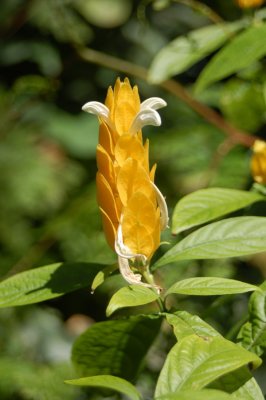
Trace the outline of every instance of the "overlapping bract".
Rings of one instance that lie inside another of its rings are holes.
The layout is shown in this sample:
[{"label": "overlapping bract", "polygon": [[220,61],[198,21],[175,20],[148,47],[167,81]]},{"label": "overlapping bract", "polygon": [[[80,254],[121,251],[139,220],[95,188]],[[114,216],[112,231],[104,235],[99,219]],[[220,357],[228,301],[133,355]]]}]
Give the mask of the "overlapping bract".
[{"label": "overlapping bract", "polygon": [[266,184],[266,142],[265,142],[261,140],[256,140],[253,146],[253,153],[251,161],[251,169],[253,177],[255,181],[262,184]]},{"label": "overlapping bract", "polygon": [[[160,98],[152,98],[140,103],[137,86],[132,88],[127,78],[122,82],[118,79],[113,90],[110,86],[107,94],[105,105],[97,102],[90,102],[83,105],[83,110],[98,115],[100,120],[99,137],[99,143],[97,147],[97,198],[102,215],[104,231],[109,244],[119,255],[120,264],[125,267],[127,260],[140,260],[143,264],[148,263],[160,243],[160,231],[166,227],[168,219],[164,198],[154,184],[155,164],[150,171],[149,162],[149,143],[147,139],[144,144],[141,128],[146,125],[160,125],[161,121],[157,109],[167,104]],[[140,277],[134,274],[128,269],[131,279],[122,272],[124,276],[131,284],[136,280],[140,283]]]}]

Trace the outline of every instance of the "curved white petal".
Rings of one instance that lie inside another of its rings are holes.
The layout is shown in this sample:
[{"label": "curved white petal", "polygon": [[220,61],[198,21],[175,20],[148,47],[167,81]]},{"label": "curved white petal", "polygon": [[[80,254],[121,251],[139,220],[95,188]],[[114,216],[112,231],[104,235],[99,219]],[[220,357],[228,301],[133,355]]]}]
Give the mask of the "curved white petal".
[{"label": "curved white petal", "polygon": [[83,105],[82,110],[89,113],[96,115],[99,117],[101,117],[104,121],[108,122],[109,118],[109,110],[103,103],[95,101],[90,101],[92,102],[87,102],[87,103]]},{"label": "curved white petal", "polygon": [[129,131],[130,134],[133,135],[135,134],[145,126],[150,125],[156,126],[160,126],[161,124],[161,120],[160,116],[158,112],[150,108],[146,108],[146,109],[141,110],[136,116],[133,121]]},{"label": "curved white petal", "polygon": [[140,106],[140,110],[143,110],[147,108],[152,108],[150,109],[156,110],[166,106],[167,104],[162,98],[156,97],[151,97],[142,102]]},{"label": "curved white petal", "polygon": [[164,197],[156,185],[151,181],[156,193],[156,196],[159,208],[160,208],[160,214],[161,212],[160,220],[161,230],[165,230],[168,226],[169,217],[168,214],[168,210],[166,202]]},{"label": "curved white petal", "polygon": [[143,265],[145,265],[147,261],[147,257],[145,255],[137,253],[132,253],[130,249],[125,245],[123,241],[122,228],[121,224],[119,224],[117,232],[117,237],[115,241],[115,250],[118,255],[119,256],[128,259],[137,259],[142,262]]},{"label": "curved white petal", "polygon": [[128,260],[124,257],[118,256],[118,263],[120,272],[124,279],[130,284],[141,285],[139,286],[149,287],[155,289],[159,294],[161,290],[159,286],[146,283],[141,281],[141,275],[139,274],[134,274],[130,267]]}]

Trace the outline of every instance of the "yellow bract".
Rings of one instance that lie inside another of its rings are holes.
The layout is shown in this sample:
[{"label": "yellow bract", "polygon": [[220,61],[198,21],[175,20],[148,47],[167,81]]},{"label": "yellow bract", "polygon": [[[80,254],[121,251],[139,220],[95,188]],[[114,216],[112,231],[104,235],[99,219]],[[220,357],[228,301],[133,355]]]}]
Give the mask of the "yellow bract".
[{"label": "yellow bract", "polygon": [[160,244],[160,213],[153,184],[155,169],[155,165],[150,172],[149,163],[149,149],[148,140],[144,144],[141,131],[132,133],[130,129],[141,108],[140,100],[137,87],[132,88],[127,78],[122,82],[118,79],[113,89],[109,88],[106,99],[105,104],[109,111],[108,122],[100,117],[99,144],[97,148],[97,161],[98,171],[96,180],[97,184],[97,198],[102,214],[104,231],[109,244],[114,250],[119,224],[122,228],[123,245],[131,254],[140,254],[150,259]]},{"label": "yellow bract", "polygon": [[251,169],[254,180],[259,183],[266,184],[266,142],[260,140],[256,140],[253,146],[253,155],[251,161]]}]

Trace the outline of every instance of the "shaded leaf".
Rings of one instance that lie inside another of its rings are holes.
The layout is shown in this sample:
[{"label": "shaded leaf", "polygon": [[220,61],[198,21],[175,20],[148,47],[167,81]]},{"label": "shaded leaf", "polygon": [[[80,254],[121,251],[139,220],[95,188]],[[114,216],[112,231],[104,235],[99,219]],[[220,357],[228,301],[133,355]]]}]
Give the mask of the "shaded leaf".
[{"label": "shaded leaf", "polygon": [[111,298],[106,311],[106,315],[109,316],[117,310],[121,308],[128,307],[132,307],[144,305],[152,302],[158,299],[159,295],[154,291],[146,287],[141,286],[137,285],[129,285],[131,286],[124,287],[118,290]]},{"label": "shaded leaf", "polygon": [[198,295],[202,296],[215,295],[223,295],[230,294],[243,293],[260,289],[258,287],[247,283],[236,280],[216,277],[196,277],[182,280],[177,282],[168,289],[166,293],[166,296],[173,293],[177,294]]},{"label": "shaded leaf", "polygon": [[145,316],[138,316],[127,319],[101,322],[95,324],[81,335],[76,341],[73,346],[72,359],[77,368],[83,376],[106,375],[115,375],[130,381],[134,381],[141,363],[159,330],[161,321],[159,317]]},{"label": "shaded leaf", "polygon": [[140,400],[141,398],[140,394],[132,384],[125,380],[121,378],[115,376],[107,375],[100,375],[98,376],[84,377],[84,378],[69,380],[65,381],[65,383],[78,386],[98,387],[110,389],[121,393],[125,395],[129,398],[133,400]]},{"label": "shaded leaf", "polygon": [[257,25],[254,25],[244,31],[234,38],[221,50],[214,56],[201,73],[196,84],[196,90],[199,91],[203,89],[212,83],[224,78],[248,66],[255,61],[263,57],[266,53],[266,43],[265,39],[266,33],[266,23],[262,23]]},{"label": "shaded leaf", "polygon": [[261,390],[257,382],[256,381],[253,377],[250,379],[242,386],[239,389],[232,393],[233,398],[236,399],[234,398],[241,400],[265,400],[265,399]]},{"label": "shaded leaf", "polygon": [[248,322],[243,325],[239,333],[238,338],[243,347],[260,355],[265,351],[266,347],[266,281],[261,286],[262,291],[257,292],[252,294],[250,298],[249,305],[249,318]]},{"label": "shaded leaf", "polygon": [[250,372],[248,366],[243,366],[237,370],[233,371],[229,374],[219,377],[219,379],[212,383],[209,387],[227,392],[232,393],[232,398],[242,400],[264,400],[264,397],[262,393],[260,388]]},{"label": "shaded leaf", "polygon": [[213,337],[200,337],[196,335],[191,335],[185,337],[174,346],[169,353],[159,377],[156,389],[155,396],[162,396],[172,392],[173,393],[183,390],[199,390],[207,385],[219,377],[237,369],[244,365],[253,363],[256,368],[261,364],[261,360],[255,355],[233,343],[219,336]]},{"label": "shaded leaf", "polygon": [[170,42],[158,52],[151,65],[149,73],[149,80],[153,83],[158,83],[174,75],[181,73],[222,45],[230,36],[234,32],[240,29],[243,25],[243,21],[238,21],[237,23],[213,25],[208,26],[189,32],[187,36],[181,36]]},{"label": "shaded leaf", "polygon": [[250,192],[239,190],[220,188],[205,188],[192,193],[182,198],[177,204],[174,210],[172,220],[172,232],[176,234],[190,228],[210,221],[234,211],[238,210],[264,198],[264,197],[254,192]]},{"label": "shaded leaf", "polygon": [[266,251],[266,217],[236,217],[212,223],[197,230],[189,235],[178,243],[156,262],[153,268],[158,268],[158,267],[175,261],[187,259],[214,259],[241,256]]},{"label": "shaded leaf", "polygon": [[95,275],[102,267],[101,265],[86,263],[56,263],[26,271],[13,276],[5,280],[0,283],[0,307],[16,306],[36,303],[64,295],[66,293],[86,287],[90,286]]}]

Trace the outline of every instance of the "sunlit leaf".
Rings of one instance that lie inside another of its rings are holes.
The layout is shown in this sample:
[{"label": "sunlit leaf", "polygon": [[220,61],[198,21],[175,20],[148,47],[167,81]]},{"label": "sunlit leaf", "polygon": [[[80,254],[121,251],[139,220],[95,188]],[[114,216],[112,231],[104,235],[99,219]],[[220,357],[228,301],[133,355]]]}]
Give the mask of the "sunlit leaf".
[{"label": "sunlit leaf", "polygon": [[40,267],[17,274],[5,280],[0,283],[0,307],[16,306],[36,303],[61,296],[66,293],[82,288],[90,286],[95,275],[102,267],[101,265],[86,263],[59,263]]},{"label": "sunlit leaf", "polygon": [[193,315],[185,311],[178,311],[173,314],[166,313],[166,318],[168,323],[173,326],[174,333],[177,339],[180,340],[185,337],[194,334],[204,337],[221,336],[216,330],[196,315]]},{"label": "sunlit leaf", "polygon": [[189,390],[183,390],[177,393],[173,394],[166,395],[161,397],[156,397],[156,400],[232,400],[232,396],[229,394],[225,392],[219,390],[211,389],[204,389],[199,391]]},{"label": "sunlit leaf", "polygon": [[177,282],[168,289],[166,293],[166,296],[170,294],[177,294],[196,295],[200,296],[219,295],[234,294],[239,293],[243,293],[251,291],[259,290],[258,287],[247,283],[236,280],[216,277],[196,277],[182,280]]},{"label": "sunlit leaf", "polygon": [[114,375],[134,382],[141,363],[159,330],[161,322],[160,318],[148,316],[137,316],[127,319],[107,321],[94,324],[91,328],[84,332],[76,341],[73,346],[72,357],[74,364],[80,372],[82,376],[107,375]]},{"label": "sunlit leaf", "polygon": [[105,267],[100,271],[99,271],[93,280],[91,287],[92,292],[94,292],[105,280],[107,278],[117,269],[117,265],[110,265]]},{"label": "sunlit leaf", "polygon": [[101,375],[97,376],[85,377],[83,378],[64,381],[68,384],[79,386],[98,387],[110,389],[116,391],[125,395],[132,400],[140,400],[141,396],[134,386],[130,383],[124,379],[115,376],[107,375]]},{"label": "sunlit leaf", "polygon": [[192,193],[182,198],[177,204],[173,212],[172,227],[172,232],[176,234],[190,228],[210,221],[247,206],[257,201],[265,199],[264,197],[254,192],[249,192],[241,190],[228,189],[224,188],[205,188]]},{"label": "sunlit leaf", "polygon": [[266,251],[266,217],[236,217],[212,223],[197,230],[189,235],[178,243],[171,249],[165,253],[163,257],[157,261],[153,267],[155,268],[175,261],[187,259],[214,259],[241,256]]},{"label": "sunlit leaf", "polygon": [[196,90],[199,91],[203,89],[212,83],[224,78],[248,66],[255,61],[263,57],[266,53],[266,43],[265,39],[266,31],[266,26],[265,22],[260,24],[254,25],[244,31],[234,38],[221,50],[214,56],[201,73],[196,84]]},{"label": "sunlit leaf", "polygon": [[131,286],[124,287],[118,290],[112,297],[108,305],[106,312],[107,316],[109,316],[117,310],[121,308],[128,307],[132,307],[144,305],[152,302],[158,299],[159,295],[154,291],[146,287],[141,286],[137,285],[129,285]]},{"label": "sunlit leaf", "polygon": [[211,25],[189,32],[187,36],[182,36],[178,37],[169,43],[158,52],[151,65],[149,73],[149,80],[153,83],[158,83],[174,75],[181,73],[213,51],[221,46],[230,36],[234,32],[240,29],[243,25],[243,21],[239,21],[236,23]]},{"label": "sunlit leaf", "polygon": [[207,385],[219,377],[237,369],[244,365],[253,363],[254,367],[258,367],[262,362],[255,354],[251,353],[237,345],[221,337],[201,337],[197,335],[191,335],[185,337],[176,344],[171,350],[168,355],[159,377],[155,393],[156,396],[162,396],[172,392],[173,393],[183,390],[199,390]]}]

